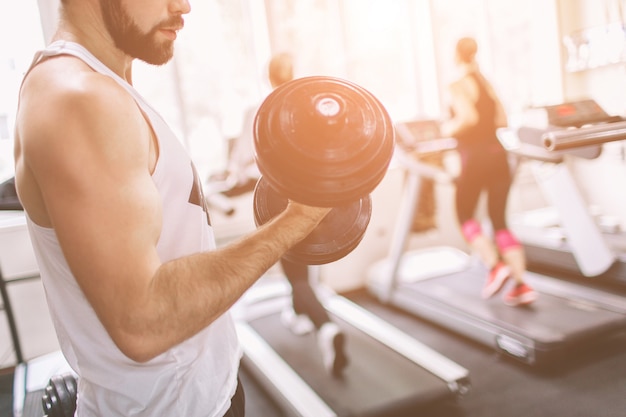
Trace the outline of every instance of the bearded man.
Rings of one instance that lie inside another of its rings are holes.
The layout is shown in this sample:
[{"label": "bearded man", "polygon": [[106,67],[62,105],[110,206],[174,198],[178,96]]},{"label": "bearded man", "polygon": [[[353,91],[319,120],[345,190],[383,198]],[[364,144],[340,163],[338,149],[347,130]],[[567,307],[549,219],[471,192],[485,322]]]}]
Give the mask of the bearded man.
[{"label": "bearded man", "polygon": [[132,64],[135,58],[159,66],[172,58],[176,38],[191,7],[187,0],[62,0],[58,28],[50,44],[36,55],[20,89],[15,135],[16,189],[23,206],[53,321],[63,354],[78,376],[77,417],[183,416],[190,417],[243,416],[244,395],[237,378],[241,353],[229,307],[292,246],[308,235],[330,210],[290,202],[287,209],[266,225],[226,247],[217,249],[199,178],[188,154],[165,122],[132,86]]}]

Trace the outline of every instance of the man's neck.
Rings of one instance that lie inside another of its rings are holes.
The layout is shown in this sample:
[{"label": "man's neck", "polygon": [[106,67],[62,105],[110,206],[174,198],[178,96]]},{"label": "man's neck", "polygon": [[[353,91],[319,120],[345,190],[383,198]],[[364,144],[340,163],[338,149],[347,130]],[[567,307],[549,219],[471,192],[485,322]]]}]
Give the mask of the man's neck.
[{"label": "man's neck", "polygon": [[[78,43],[85,48],[104,64],[118,75],[132,85],[132,63],[133,59],[116,47],[102,20],[101,15],[99,10],[94,10],[88,6],[64,10],[61,17],[58,29],[51,41],[62,40]],[[93,14],[89,18],[85,18],[85,13]],[[79,4],[82,2],[74,2]]]}]

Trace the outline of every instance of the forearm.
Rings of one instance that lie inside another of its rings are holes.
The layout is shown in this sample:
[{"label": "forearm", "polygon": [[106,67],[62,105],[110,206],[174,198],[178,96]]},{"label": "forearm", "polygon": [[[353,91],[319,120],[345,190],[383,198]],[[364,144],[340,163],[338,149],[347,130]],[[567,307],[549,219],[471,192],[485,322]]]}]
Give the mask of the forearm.
[{"label": "forearm", "polygon": [[251,285],[282,257],[285,251],[308,235],[320,220],[296,215],[292,212],[285,212],[252,233],[223,248],[178,259],[162,264],[151,281],[144,298],[145,302],[137,304],[134,312],[128,317],[118,338],[124,345],[121,349],[130,357],[139,361],[148,360],[197,333],[229,309]]}]

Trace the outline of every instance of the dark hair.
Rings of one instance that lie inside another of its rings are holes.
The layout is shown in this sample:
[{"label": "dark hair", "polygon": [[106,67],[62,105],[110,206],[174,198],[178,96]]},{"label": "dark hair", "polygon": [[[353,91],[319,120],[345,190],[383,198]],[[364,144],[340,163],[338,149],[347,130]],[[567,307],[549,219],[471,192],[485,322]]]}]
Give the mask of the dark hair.
[{"label": "dark hair", "polygon": [[473,61],[477,52],[477,42],[473,38],[469,37],[465,37],[458,40],[456,47],[456,52],[459,59],[464,63],[469,63]]}]

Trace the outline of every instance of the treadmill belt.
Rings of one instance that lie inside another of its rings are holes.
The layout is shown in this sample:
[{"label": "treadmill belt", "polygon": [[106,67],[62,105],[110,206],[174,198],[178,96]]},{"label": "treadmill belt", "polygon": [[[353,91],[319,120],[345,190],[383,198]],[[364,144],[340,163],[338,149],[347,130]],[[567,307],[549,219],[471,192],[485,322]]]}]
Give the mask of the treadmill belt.
[{"label": "treadmill belt", "polygon": [[444,381],[375,340],[336,317],[332,318],[342,329],[346,335],[346,351],[350,361],[341,378],[333,378],[324,369],[314,333],[300,336],[295,335],[280,323],[279,312],[251,320],[250,325],[300,376],[338,416],[384,416],[408,410],[415,410],[426,404],[451,397],[451,392]]},{"label": "treadmill belt", "polygon": [[600,305],[587,300],[573,300],[538,291],[538,299],[529,306],[519,307],[506,306],[503,302],[502,297],[509,287],[505,286],[501,292],[486,301],[480,295],[487,272],[482,266],[473,266],[464,271],[411,283],[403,283],[397,291],[407,292],[406,297],[414,297],[416,307],[420,303],[435,303],[460,317],[464,316],[485,326],[491,326],[495,334],[499,328],[533,340],[539,348],[546,349],[556,348],[560,345],[592,337],[626,327],[626,315],[606,309]]},{"label": "treadmill belt", "polygon": [[599,281],[605,284],[612,284],[624,287],[626,283],[626,233],[622,231],[601,233],[604,239],[616,256],[616,260],[612,266],[598,276],[585,277],[581,270],[567,241],[563,236],[563,231],[552,237],[543,227],[524,227],[520,232],[520,239],[523,244],[529,267],[562,275],[571,275],[578,278],[587,279],[592,286]]},{"label": "treadmill belt", "polygon": [[607,270],[598,276],[592,277],[584,277],[576,260],[566,244],[556,247],[540,246],[539,244],[524,242],[524,247],[527,257],[528,264],[536,269],[541,269],[559,274],[568,274],[572,276],[589,280],[589,284],[594,285],[598,281],[605,284],[611,284],[623,287],[626,286],[626,256],[623,251],[619,252],[618,260]]}]

